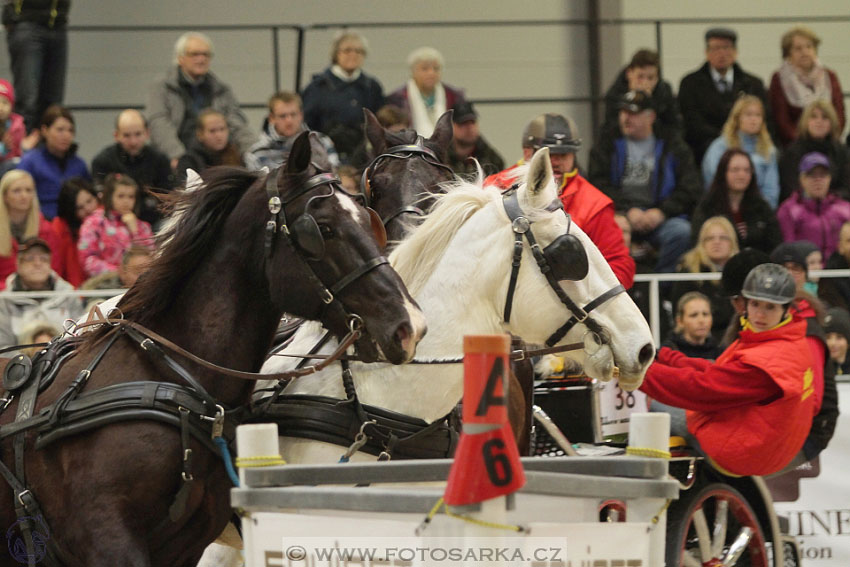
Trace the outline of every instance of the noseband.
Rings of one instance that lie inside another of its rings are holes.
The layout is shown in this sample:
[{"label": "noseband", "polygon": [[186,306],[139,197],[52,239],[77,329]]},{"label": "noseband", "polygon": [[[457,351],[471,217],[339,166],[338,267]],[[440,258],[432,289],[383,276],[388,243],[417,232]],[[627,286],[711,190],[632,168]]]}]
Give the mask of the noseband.
[{"label": "noseband", "polygon": [[[271,172],[267,175],[265,187],[268,198],[268,207],[272,217],[266,222],[265,239],[265,256],[267,260],[272,255],[275,239],[275,233],[279,230],[283,232],[286,240],[306,269],[306,276],[318,293],[328,310],[334,309],[343,320],[349,322],[354,319],[359,319],[358,315],[350,315],[342,304],[336,297],[342,290],[355,281],[381,265],[388,264],[388,259],[381,255],[367,261],[339,280],[328,288],[320,279],[311,264],[320,261],[324,251],[324,239],[314,218],[308,213],[308,208],[315,199],[330,197],[338,190],[342,191],[339,178],[333,173],[320,173],[311,177],[302,185],[288,194],[285,201],[281,199],[278,181],[281,170]],[[293,221],[288,225],[285,206],[310,190],[326,185],[331,189],[329,193],[313,196],[306,204],[303,211],[293,217]]]},{"label": "noseband", "polygon": [[[370,206],[371,196],[371,180],[375,170],[382,161],[392,158],[405,160],[420,156],[429,165],[443,169],[453,177],[454,173],[450,167],[442,163],[432,150],[424,146],[423,138],[419,136],[415,144],[398,145],[390,148],[372,160],[364,170],[361,179],[359,196],[364,200],[365,206]],[[425,213],[421,208],[412,205],[403,206],[381,219],[385,227],[397,217],[403,214],[413,214],[424,217]]]},{"label": "noseband", "polygon": [[[595,335],[601,344],[610,344],[611,338],[599,323],[588,313],[626,289],[620,284],[603,293],[583,307],[579,307],[562,289],[553,269],[550,248],[555,245],[558,239],[542,250],[531,230],[532,222],[525,214],[519,204],[517,194],[514,189],[503,194],[503,206],[508,217],[511,221],[515,239],[511,274],[504,311],[504,320],[507,324],[510,320],[513,298],[522,256],[523,238],[527,239],[533,255],[540,270],[559,299],[571,313],[571,317],[546,340],[546,346],[550,347],[556,344],[578,323],[582,323]],[[555,199],[545,210],[552,211],[564,208],[559,198]],[[561,235],[560,239],[567,235]]]}]

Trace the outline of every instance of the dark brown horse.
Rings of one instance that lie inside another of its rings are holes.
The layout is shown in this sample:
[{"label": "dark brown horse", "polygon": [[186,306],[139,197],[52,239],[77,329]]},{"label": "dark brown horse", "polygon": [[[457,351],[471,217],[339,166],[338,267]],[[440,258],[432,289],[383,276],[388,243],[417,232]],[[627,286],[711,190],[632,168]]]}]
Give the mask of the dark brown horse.
[{"label": "dark brown horse", "polygon": [[[346,333],[349,314],[358,314],[370,339],[362,343],[396,364],[412,358],[416,343],[424,333],[424,319],[396,273],[381,258],[367,212],[339,190],[333,176],[322,176],[311,160],[311,149],[307,134],[296,140],[286,166],[265,177],[239,169],[225,168],[206,172],[204,188],[184,196],[182,215],[164,252],[118,305],[127,320],[137,322],[205,360],[232,369],[254,372],[261,367],[283,311],[320,320],[337,334]],[[205,548],[221,532],[231,514],[228,495],[229,483],[221,457],[193,437],[189,442],[192,484],[183,506],[172,507],[185,479],[184,450],[180,429],[160,422],[130,418],[62,437],[36,450],[37,429],[26,432],[26,486],[39,503],[44,522],[50,529],[48,540],[62,565],[94,567],[190,566],[196,564]],[[79,397],[108,386],[133,382],[159,381],[185,385],[185,381],[152,358],[132,337],[116,328],[88,333],[76,355],[62,368],[52,385],[39,395],[35,408],[36,417],[63,395],[82,370],[94,367]],[[216,402],[227,409],[248,403],[255,383],[213,372],[178,355],[173,357]],[[6,529],[16,524],[11,490],[0,493],[0,526]],[[2,462],[14,472],[15,468],[11,437],[2,444]],[[18,403],[14,400],[0,417],[0,434],[15,418]],[[0,552],[0,566],[26,564],[27,559]],[[103,350],[114,335],[119,335],[110,348]],[[59,415],[58,426],[65,424],[67,415]]]},{"label": "dark brown horse", "polygon": [[447,163],[448,150],[453,136],[452,111],[444,113],[437,122],[433,134],[427,139],[421,138],[413,129],[394,132],[384,129],[373,114],[368,109],[364,109],[366,135],[372,147],[371,161],[363,173],[360,190],[368,205],[377,212],[386,228],[388,239],[391,243],[403,239],[414,223],[429,210],[433,202],[432,194],[441,192],[440,183],[454,180],[454,175]]}]

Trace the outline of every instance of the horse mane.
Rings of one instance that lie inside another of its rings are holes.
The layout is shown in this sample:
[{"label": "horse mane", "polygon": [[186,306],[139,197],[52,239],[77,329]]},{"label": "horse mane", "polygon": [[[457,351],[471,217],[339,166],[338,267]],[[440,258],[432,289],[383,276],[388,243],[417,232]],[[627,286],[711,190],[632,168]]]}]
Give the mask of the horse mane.
[{"label": "horse mane", "polygon": [[128,290],[118,305],[125,318],[146,324],[169,308],[175,296],[175,289],[189,278],[214,247],[215,241],[220,238],[223,224],[247,190],[258,178],[257,174],[240,168],[228,167],[215,167],[206,171],[204,185],[195,191],[176,191],[166,196],[179,220],[158,236],[158,243],[168,243],[160,248],[160,254],[132,288]]},{"label": "horse mane", "polygon": [[400,242],[390,255],[390,262],[401,277],[410,293],[415,296],[419,293],[432,274],[437,263],[443,256],[449,244],[462,225],[473,215],[489,203],[500,199],[499,189],[492,187],[483,187],[479,184],[459,180],[445,184],[446,194],[435,195],[436,202],[422,224],[418,226],[410,236]]}]

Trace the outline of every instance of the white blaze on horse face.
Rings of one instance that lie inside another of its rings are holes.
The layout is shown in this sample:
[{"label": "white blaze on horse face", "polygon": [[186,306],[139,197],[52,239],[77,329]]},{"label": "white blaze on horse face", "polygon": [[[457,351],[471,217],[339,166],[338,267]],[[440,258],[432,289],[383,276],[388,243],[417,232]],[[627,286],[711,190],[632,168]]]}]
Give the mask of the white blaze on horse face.
[{"label": "white blaze on horse face", "polygon": [[335,192],[334,196],[338,201],[342,207],[352,218],[355,223],[358,223],[359,221],[361,211],[360,207],[353,202],[351,198],[345,198]]}]

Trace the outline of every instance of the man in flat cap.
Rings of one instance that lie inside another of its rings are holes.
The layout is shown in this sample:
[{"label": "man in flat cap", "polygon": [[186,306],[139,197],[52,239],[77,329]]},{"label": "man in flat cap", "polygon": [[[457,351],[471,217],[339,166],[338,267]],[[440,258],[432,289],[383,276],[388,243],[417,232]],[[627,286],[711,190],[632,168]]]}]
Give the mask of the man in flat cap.
[{"label": "man in flat cap", "polygon": [[[743,94],[751,94],[759,97],[767,110],[768,106],[764,85],[761,79],[744,71],[737,63],[737,35],[735,31],[727,28],[711,28],[705,33],[705,50],[706,62],[700,68],[684,77],[681,82],[678,94],[678,101],[684,121],[685,141],[691,146],[697,164],[701,163],[702,158],[710,143],[721,134],[722,128],[737,98]],[[773,123],[767,111],[768,124]]]}]

